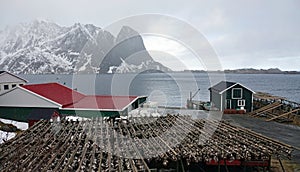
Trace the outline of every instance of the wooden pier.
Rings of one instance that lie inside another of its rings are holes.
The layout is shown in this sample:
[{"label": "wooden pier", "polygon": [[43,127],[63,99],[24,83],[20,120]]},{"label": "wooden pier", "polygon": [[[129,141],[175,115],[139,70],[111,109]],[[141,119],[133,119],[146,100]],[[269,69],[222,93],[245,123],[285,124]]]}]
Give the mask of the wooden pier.
[{"label": "wooden pier", "polygon": [[97,118],[89,121],[69,121],[63,120],[59,123],[51,123],[48,121],[40,121],[20,135],[0,145],[0,167],[1,171],[121,171],[157,171],[160,169],[166,169],[176,171],[201,171],[201,169],[205,171],[215,167],[219,169],[256,167],[265,169],[270,166],[270,159],[272,155],[287,159],[290,159],[293,148],[288,145],[261,135],[247,129],[235,126],[223,121],[219,121],[204,119],[193,119],[189,116],[171,115],[167,115],[158,118],[148,117],[132,119],[126,123],[113,120],[106,122],[101,118]]}]

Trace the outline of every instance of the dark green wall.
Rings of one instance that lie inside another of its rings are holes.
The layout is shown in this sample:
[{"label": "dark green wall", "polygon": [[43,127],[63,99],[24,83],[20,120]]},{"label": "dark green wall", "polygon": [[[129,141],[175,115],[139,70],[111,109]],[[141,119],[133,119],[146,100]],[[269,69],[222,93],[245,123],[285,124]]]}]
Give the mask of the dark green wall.
[{"label": "dark green wall", "polygon": [[[9,119],[22,122],[28,122],[29,116],[34,109],[37,109],[33,107],[0,107],[0,118]],[[59,109],[54,109],[57,110]],[[47,109],[49,109],[48,107]]]},{"label": "dark green wall", "polygon": [[[231,99],[231,109],[237,109],[239,108],[238,104],[238,100],[240,99],[232,99],[232,89],[235,88],[242,88],[243,91],[242,95],[242,99],[245,99],[245,108],[247,112],[253,111],[252,110],[252,95],[253,93],[247,89],[243,87],[239,86],[241,85],[236,85],[236,86],[226,91],[226,99]],[[224,102],[224,106],[226,106],[226,102]]]},{"label": "dark green wall", "polygon": [[142,97],[138,99],[138,104],[142,104],[142,103],[146,102],[147,98],[148,97]]},{"label": "dark green wall", "polygon": [[[30,119],[30,115],[33,110],[37,108],[27,107],[0,107],[0,118],[9,119],[22,122],[28,122],[28,119]],[[54,109],[56,110],[61,114],[65,116],[71,115],[89,118],[96,117],[107,117],[120,116],[119,112],[115,111],[94,111],[80,110],[74,111],[76,110],[62,110]]]},{"label": "dark green wall", "polygon": [[99,117],[111,117],[120,116],[120,114],[116,111],[98,111],[82,110],[59,110],[60,114],[62,114],[64,116],[76,116],[88,118]]}]

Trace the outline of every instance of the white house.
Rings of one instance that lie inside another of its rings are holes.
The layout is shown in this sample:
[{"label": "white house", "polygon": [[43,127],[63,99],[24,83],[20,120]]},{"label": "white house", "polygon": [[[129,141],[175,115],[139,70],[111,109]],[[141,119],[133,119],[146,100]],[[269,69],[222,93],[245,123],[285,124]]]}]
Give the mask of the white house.
[{"label": "white house", "polygon": [[26,84],[27,82],[26,80],[15,75],[6,71],[0,71],[0,95],[18,86],[21,86]]}]

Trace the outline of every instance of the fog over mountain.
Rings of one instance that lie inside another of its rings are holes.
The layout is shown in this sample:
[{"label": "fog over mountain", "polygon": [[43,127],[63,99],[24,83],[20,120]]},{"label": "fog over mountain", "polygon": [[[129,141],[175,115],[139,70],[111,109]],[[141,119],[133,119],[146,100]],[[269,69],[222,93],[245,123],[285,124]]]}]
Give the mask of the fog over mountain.
[{"label": "fog over mountain", "polygon": [[24,23],[11,27],[7,27],[0,32],[0,69],[9,71],[18,74],[39,74],[52,73],[59,74],[82,73],[117,73],[140,72],[147,70],[153,70],[169,71],[171,70],[159,63],[154,61],[145,48],[142,37],[136,31],[129,27],[125,26],[121,28],[119,34],[115,36],[109,32],[91,24],[84,24],[76,23],[69,27],[64,27],[52,22],[40,20],[36,20],[29,23]]}]

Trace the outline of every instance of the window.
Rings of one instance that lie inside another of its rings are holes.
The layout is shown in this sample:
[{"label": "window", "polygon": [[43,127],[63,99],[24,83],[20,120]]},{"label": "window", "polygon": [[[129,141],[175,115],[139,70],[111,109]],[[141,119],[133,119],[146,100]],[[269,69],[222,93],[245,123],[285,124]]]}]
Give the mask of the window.
[{"label": "window", "polygon": [[238,106],[245,106],[245,100],[244,99],[242,100],[238,100]]},{"label": "window", "polygon": [[232,99],[241,99],[242,97],[242,89],[240,88],[233,88],[232,91]]},{"label": "window", "polygon": [[9,89],[9,85],[4,85],[4,90],[8,90]]},{"label": "window", "polygon": [[12,88],[16,87],[16,84],[12,84]]},{"label": "window", "polygon": [[19,84],[19,86],[23,86],[25,84]]}]

